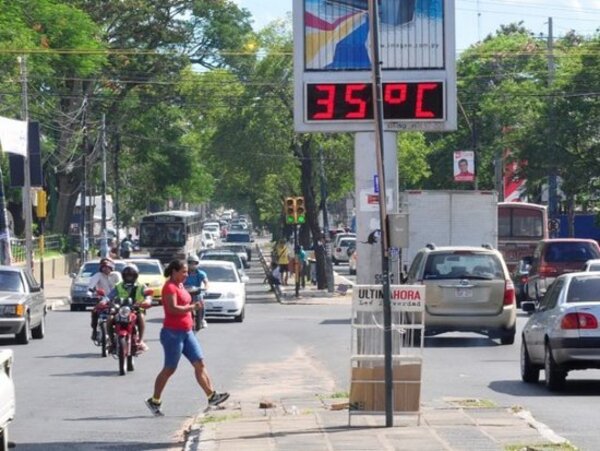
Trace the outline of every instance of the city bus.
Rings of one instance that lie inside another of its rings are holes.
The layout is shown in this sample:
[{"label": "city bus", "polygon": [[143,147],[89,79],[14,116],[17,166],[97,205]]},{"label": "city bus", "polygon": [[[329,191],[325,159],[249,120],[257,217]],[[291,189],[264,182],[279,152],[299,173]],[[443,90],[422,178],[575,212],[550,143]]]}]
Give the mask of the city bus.
[{"label": "city bus", "polygon": [[498,205],[498,249],[503,255],[508,268],[512,272],[523,257],[532,256],[538,241],[549,237],[548,226],[548,214],[546,206],[536,204],[516,202],[500,202]]},{"label": "city bus", "polygon": [[149,254],[151,258],[158,258],[164,265],[175,259],[186,259],[189,254],[198,252],[201,248],[202,232],[202,220],[200,212],[172,210],[148,214],[141,219],[139,227],[140,247]]}]

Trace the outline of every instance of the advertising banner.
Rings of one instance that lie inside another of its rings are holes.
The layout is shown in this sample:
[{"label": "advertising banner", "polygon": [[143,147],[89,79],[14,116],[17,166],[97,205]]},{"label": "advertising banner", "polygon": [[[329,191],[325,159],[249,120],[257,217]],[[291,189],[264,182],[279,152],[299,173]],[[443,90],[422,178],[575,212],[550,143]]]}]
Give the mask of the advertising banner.
[{"label": "advertising banner", "polygon": [[474,182],[475,177],[474,151],[455,151],[453,160],[454,176],[454,182]]}]

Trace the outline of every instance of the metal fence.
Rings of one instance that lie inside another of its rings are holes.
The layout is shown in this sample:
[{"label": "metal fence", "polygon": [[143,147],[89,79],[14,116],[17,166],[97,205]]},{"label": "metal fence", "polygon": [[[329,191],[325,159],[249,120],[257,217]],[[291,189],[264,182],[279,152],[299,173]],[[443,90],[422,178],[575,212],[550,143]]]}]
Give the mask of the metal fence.
[{"label": "metal fence", "polygon": [[[24,239],[11,238],[11,247],[12,261],[15,263],[26,261],[26,240]],[[63,245],[62,235],[49,235],[44,237],[44,253],[51,251],[60,251]],[[39,245],[40,237],[33,237],[33,251],[35,256],[39,256],[40,243]]]}]

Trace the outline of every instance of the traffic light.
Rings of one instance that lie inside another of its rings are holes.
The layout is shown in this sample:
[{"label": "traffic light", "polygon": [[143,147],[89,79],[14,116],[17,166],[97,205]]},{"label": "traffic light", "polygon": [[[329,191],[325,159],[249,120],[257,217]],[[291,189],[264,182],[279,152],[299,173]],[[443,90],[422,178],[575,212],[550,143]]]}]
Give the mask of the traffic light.
[{"label": "traffic light", "polygon": [[292,197],[286,197],[285,200],[285,220],[286,224],[295,224],[296,222],[296,198]]},{"label": "traffic light", "polygon": [[296,223],[299,224],[304,224],[306,221],[306,213],[305,202],[304,197],[300,196],[301,197],[296,197],[295,203],[296,217]]}]

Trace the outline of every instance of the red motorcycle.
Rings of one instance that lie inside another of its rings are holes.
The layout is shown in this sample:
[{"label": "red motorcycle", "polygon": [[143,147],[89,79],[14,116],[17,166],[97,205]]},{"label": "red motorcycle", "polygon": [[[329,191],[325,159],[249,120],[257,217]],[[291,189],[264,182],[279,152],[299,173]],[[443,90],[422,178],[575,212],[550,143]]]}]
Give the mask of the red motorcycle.
[{"label": "red motorcycle", "polygon": [[139,353],[138,347],[139,333],[137,323],[138,315],[144,314],[141,311],[152,307],[152,301],[151,296],[153,291],[150,289],[146,289],[143,294],[147,296],[143,303],[139,304],[135,303],[131,298],[116,298],[112,301],[111,308],[113,321],[112,352],[118,360],[119,368],[119,374],[124,375],[128,372],[134,371],[135,367],[134,359]]}]

